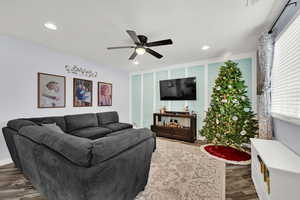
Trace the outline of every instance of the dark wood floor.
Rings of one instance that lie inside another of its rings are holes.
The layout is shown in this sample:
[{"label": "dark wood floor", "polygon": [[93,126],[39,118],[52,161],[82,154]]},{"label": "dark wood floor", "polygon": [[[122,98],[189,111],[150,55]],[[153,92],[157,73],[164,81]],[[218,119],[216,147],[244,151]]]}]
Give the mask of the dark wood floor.
[{"label": "dark wood floor", "polygon": [[[0,167],[0,200],[43,200],[40,196],[38,192],[33,188],[29,181],[25,179],[18,169],[15,168],[13,164],[11,164]],[[226,165],[226,200],[259,200],[256,193],[251,178],[251,170],[249,166]]]},{"label": "dark wood floor", "polygon": [[232,165],[227,164],[226,167],[226,200],[259,200],[254,186],[251,177],[251,169],[250,165],[246,166]]}]

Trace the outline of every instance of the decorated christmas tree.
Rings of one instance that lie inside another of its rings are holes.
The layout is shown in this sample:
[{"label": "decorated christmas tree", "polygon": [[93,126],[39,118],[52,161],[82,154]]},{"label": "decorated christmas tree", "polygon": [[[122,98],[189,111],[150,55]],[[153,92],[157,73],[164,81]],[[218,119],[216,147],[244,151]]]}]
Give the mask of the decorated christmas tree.
[{"label": "decorated christmas tree", "polygon": [[219,145],[231,146],[240,149],[242,148],[242,144],[250,142],[250,138],[254,138],[257,133],[258,128],[257,121],[254,114],[251,109],[251,104],[249,99],[247,96],[247,87],[244,80],[242,80],[242,74],[236,63],[232,61],[227,61],[224,66],[221,66],[220,71],[215,83],[211,97],[211,103],[206,115],[204,128],[201,131],[201,135],[205,136],[208,142]]}]

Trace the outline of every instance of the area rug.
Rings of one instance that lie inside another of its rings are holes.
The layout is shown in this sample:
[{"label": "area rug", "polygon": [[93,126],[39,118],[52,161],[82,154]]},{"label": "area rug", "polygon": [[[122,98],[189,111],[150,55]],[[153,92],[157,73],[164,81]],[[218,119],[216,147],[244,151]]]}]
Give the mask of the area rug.
[{"label": "area rug", "polygon": [[[153,155],[148,184],[143,192],[141,192],[135,200],[225,200],[225,164],[208,156],[204,153],[200,151],[199,147],[189,144],[157,138],[157,149]],[[0,200],[44,200],[36,190],[32,186],[29,181],[24,178],[20,171],[11,164],[0,167]]]},{"label": "area rug", "polygon": [[225,199],[225,163],[207,156],[205,153],[201,152],[198,146],[157,138],[157,147],[156,151],[153,155],[148,184],[145,190],[139,194],[135,200],[221,200]]}]

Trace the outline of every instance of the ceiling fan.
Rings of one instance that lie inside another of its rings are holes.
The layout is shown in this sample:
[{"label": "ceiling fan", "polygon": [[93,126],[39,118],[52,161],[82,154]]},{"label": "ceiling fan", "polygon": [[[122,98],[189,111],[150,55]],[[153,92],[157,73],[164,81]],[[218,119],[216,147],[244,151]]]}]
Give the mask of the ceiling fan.
[{"label": "ceiling fan", "polygon": [[159,59],[160,59],[164,56],[157,52],[147,47],[151,47],[165,45],[169,45],[173,44],[172,40],[170,39],[163,40],[152,42],[148,42],[148,38],[146,36],[142,35],[137,35],[135,31],[129,30],[125,31],[127,32],[133,41],[135,45],[136,46],[124,46],[114,47],[110,47],[106,48],[109,50],[118,49],[130,48],[134,49],[134,50],[133,54],[129,57],[129,60],[133,60],[135,59],[137,55],[142,55],[146,52]]}]

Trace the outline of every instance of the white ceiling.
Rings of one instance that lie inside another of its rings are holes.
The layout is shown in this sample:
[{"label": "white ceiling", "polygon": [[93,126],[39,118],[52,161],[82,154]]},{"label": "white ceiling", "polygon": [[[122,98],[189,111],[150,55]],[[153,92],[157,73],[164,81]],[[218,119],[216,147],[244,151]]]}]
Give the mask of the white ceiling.
[{"label": "white ceiling", "polygon": [[[126,69],[131,71],[139,68],[146,69],[200,60],[215,57],[219,57],[228,53],[243,53],[255,50],[258,36],[273,21],[284,1],[274,0],[249,0],[249,6],[246,6],[246,0],[117,0],[0,0],[0,34],[5,34],[32,41],[46,46],[50,48],[88,59],[100,64]],[[152,41],[171,38],[175,45],[168,46],[152,47],[166,57],[159,60],[148,54],[136,58],[142,63],[138,66],[133,65],[127,58],[132,54],[132,49],[113,50],[109,51],[105,47],[133,44],[131,40],[126,33],[127,29],[135,30],[138,34],[145,34]],[[48,21],[54,21],[58,27],[57,31],[46,30],[42,25]],[[207,51],[202,51],[201,47],[206,44],[212,47]]]}]

